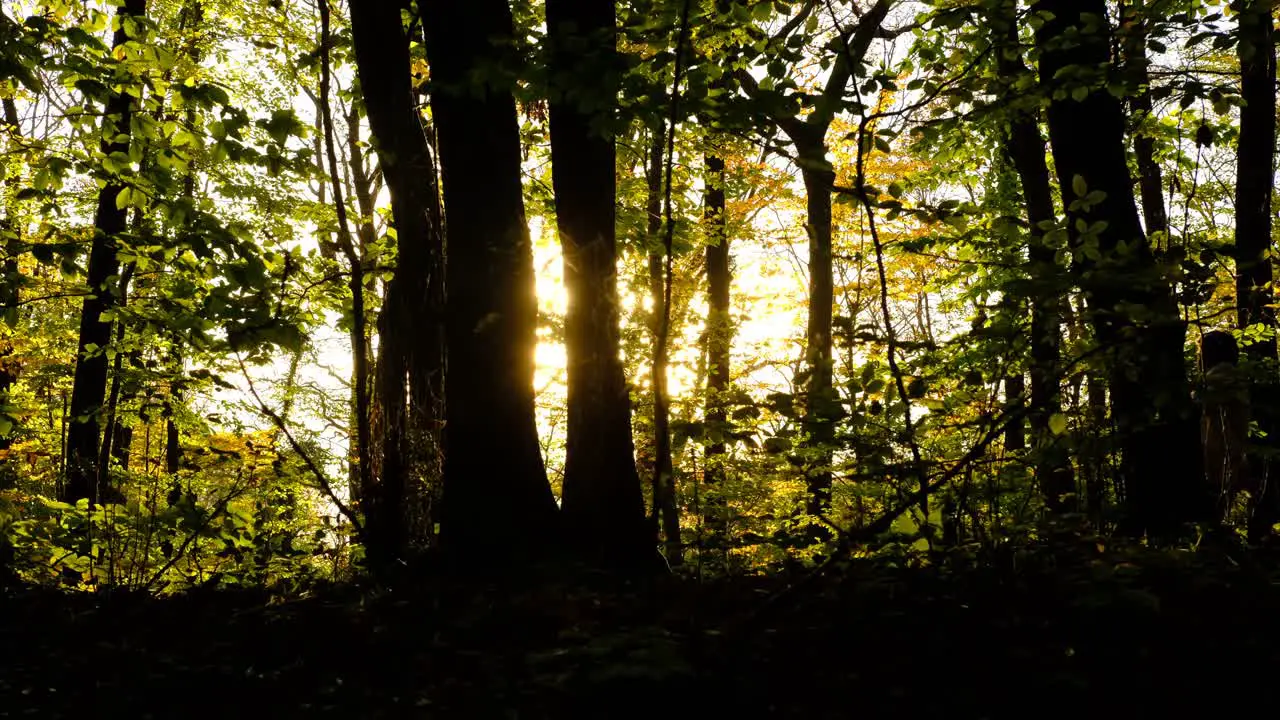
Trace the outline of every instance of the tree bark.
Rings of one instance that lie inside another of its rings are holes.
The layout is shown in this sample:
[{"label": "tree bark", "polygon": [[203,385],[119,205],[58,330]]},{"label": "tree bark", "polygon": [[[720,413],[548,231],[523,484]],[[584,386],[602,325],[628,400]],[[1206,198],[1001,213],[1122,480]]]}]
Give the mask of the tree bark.
[{"label": "tree bark", "polygon": [[[1061,412],[1061,351],[1062,297],[1068,289],[1062,281],[1062,269],[1058,266],[1055,249],[1046,243],[1045,231],[1057,218],[1046,155],[1047,149],[1039,127],[1038,111],[1015,105],[1011,110],[1005,149],[1018,175],[1029,225],[1028,272],[1034,288],[1031,302],[1030,355],[1030,399],[1029,418],[1036,455],[1036,473],[1047,507],[1054,511],[1073,511],[1077,504],[1070,498],[1075,486],[1073,471],[1065,449],[1049,428],[1050,417]],[[1030,71],[1022,61],[1015,22],[1016,7],[1015,3],[1006,5],[996,23],[997,64],[1000,75],[1008,80],[1026,76]]]},{"label": "tree bark", "polygon": [[[835,433],[835,420],[840,408],[833,386],[832,333],[834,294],[832,263],[832,194],[835,174],[827,157],[826,134],[843,101],[844,94],[855,69],[852,64],[861,62],[893,4],[893,0],[878,0],[840,40],[829,76],[810,113],[802,118],[794,115],[774,115],[770,118],[791,140],[802,175],[806,193],[806,229],[808,237],[809,294],[805,349],[805,365],[807,377],[805,423],[811,457],[806,479],[808,488],[807,511],[812,515],[825,514],[830,505],[832,481],[832,443]],[[743,69],[734,75],[749,96],[759,95],[759,89],[753,77]]]},{"label": "tree bark", "polygon": [[[402,24],[398,5],[388,2],[363,2],[350,4],[354,46],[362,96],[380,166],[390,198],[397,237],[398,258],[395,276],[389,283],[378,328],[377,392],[382,432],[380,472],[376,488],[367,488],[371,540],[387,558],[403,552],[409,537],[405,506],[411,474],[431,475],[416,466],[424,461],[417,444],[424,444],[437,453],[442,441],[439,426],[444,407],[444,301],[443,236],[435,160],[417,111],[410,70],[409,41]],[[477,255],[483,227],[471,227],[457,239],[470,245],[461,255]],[[444,53],[458,53],[457,46],[445,43]],[[455,109],[446,98],[443,102],[445,114]],[[467,42],[484,43],[488,40],[471,36]],[[464,134],[460,142],[475,142]],[[469,62],[465,57],[447,63]]]},{"label": "tree bark", "polygon": [[[503,60],[502,49],[512,42],[512,16],[505,0],[425,0],[423,8],[427,55],[433,78],[432,110],[439,141],[448,244],[446,326],[448,357],[444,482],[441,524],[441,547],[461,557],[480,561],[540,550],[553,534],[557,508],[546,479],[536,427],[533,382],[537,316],[532,248],[523,207],[519,129],[511,87],[495,79],[481,84],[474,78],[480,68],[491,68]],[[390,46],[384,35],[369,38]]]},{"label": "tree bark", "polygon": [[[1259,324],[1273,333],[1277,327],[1273,288],[1272,227],[1272,202],[1276,132],[1276,61],[1272,0],[1250,0],[1242,4],[1238,16],[1238,54],[1241,71],[1241,100],[1237,166],[1235,243],[1237,323],[1241,330]],[[1249,361],[1258,369],[1251,387],[1253,418],[1266,435],[1265,444],[1249,454],[1250,484],[1262,490],[1250,521],[1249,534],[1255,541],[1268,533],[1278,518],[1276,482],[1270,478],[1274,453],[1280,446],[1276,431],[1280,431],[1280,383],[1276,376],[1277,345],[1274,333],[1245,347]]]},{"label": "tree bark", "polygon": [[[13,330],[9,326],[10,314],[16,315],[20,300],[20,271],[14,250],[22,234],[14,221],[13,208],[6,199],[0,221],[0,249],[3,253],[3,263],[0,267],[0,311],[6,316],[0,319],[0,368],[0,413],[7,415],[12,423],[9,405],[10,390],[17,379],[17,372],[10,359],[13,349],[11,339]],[[0,126],[0,132],[16,138],[22,133],[16,105],[11,98],[4,98]],[[8,449],[11,445],[14,427],[0,435],[0,450]],[[0,165],[0,192],[8,182],[4,166]],[[0,22],[7,24],[13,23],[0,9]],[[5,192],[3,197],[10,198],[12,194]],[[7,474],[0,470],[0,476]]]},{"label": "tree bark", "polygon": [[705,271],[708,288],[708,311],[705,341],[708,367],[705,424],[712,436],[706,446],[705,469],[704,520],[711,534],[713,548],[723,548],[727,538],[727,505],[723,496],[727,450],[726,434],[731,429],[726,408],[731,382],[730,355],[734,331],[731,315],[731,285],[732,281],[730,241],[727,229],[726,177],[724,159],[716,154],[706,154],[704,158],[706,181],[704,196],[704,222],[706,230]]},{"label": "tree bark", "polygon": [[670,401],[667,380],[667,360],[663,335],[666,295],[666,281],[662,234],[663,175],[666,140],[663,123],[658,122],[653,129],[646,172],[647,237],[651,247],[648,259],[651,304],[653,308],[650,323],[653,348],[650,379],[654,398],[653,415],[653,438],[654,460],[651,479],[654,520],[651,533],[656,537],[660,528],[664,536],[667,560],[673,567],[682,563],[682,549],[678,509],[676,499],[670,430]]},{"label": "tree bark", "polygon": [[640,482],[635,467],[630,422],[630,403],[619,351],[615,218],[615,153],[612,126],[619,69],[615,49],[615,8],[612,2],[585,3],[574,0],[548,0],[547,9],[549,68],[553,89],[549,110],[552,163],[557,225],[562,246],[568,305],[565,322],[567,366],[567,442],[562,506],[567,538],[573,547],[608,565],[644,564],[653,554],[653,538],[645,521]]},{"label": "tree bark", "polygon": [[[117,207],[117,200],[124,186],[117,178],[109,178],[98,194],[86,281],[91,294],[84,299],[81,312],[77,355],[73,381],[67,447],[67,480],[64,493],[68,503],[84,499],[96,504],[102,490],[99,486],[97,469],[100,437],[100,416],[107,387],[108,361],[105,352],[111,341],[112,321],[102,317],[115,307],[117,300],[113,280],[120,270],[116,254],[119,237],[126,231],[126,209]],[[129,144],[127,138],[134,106],[132,97],[123,91],[111,96],[106,104],[102,130],[102,151],[106,155],[116,152],[127,153]],[[126,0],[117,10],[117,17],[144,17],[146,0]],[[122,23],[113,35],[113,47],[119,47],[130,40]]]},{"label": "tree bark", "polygon": [[1147,35],[1143,11],[1144,0],[1129,0],[1122,4],[1121,22],[1124,29],[1123,59],[1130,81],[1135,87],[1134,94],[1129,98],[1131,120],[1134,126],[1133,147],[1137,162],[1142,211],[1146,232],[1149,237],[1162,237],[1167,243],[1168,221],[1163,192],[1162,171],[1155,158],[1155,139],[1143,127],[1152,116],[1152,102],[1150,94],[1149,62],[1146,52]]},{"label": "tree bark", "polygon": [[[369,360],[366,306],[365,259],[349,221],[346,202],[342,189],[336,147],[337,139],[332,118],[331,99],[331,41],[329,0],[320,0],[321,38],[320,115],[330,183],[338,224],[337,233],[339,246],[347,262],[349,275],[348,288],[352,298],[351,328],[349,332],[352,349],[353,408],[350,415],[356,429],[355,446],[355,485],[365,490],[372,485],[369,373]],[[397,554],[402,548],[396,546],[382,549]]]},{"label": "tree bark", "polygon": [[[1052,149],[1072,239],[1082,258],[1077,268],[1096,340],[1107,353],[1111,401],[1121,454],[1121,471],[1125,486],[1128,530],[1162,536],[1174,534],[1180,522],[1200,512],[1195,498],[1203,468],[1184,361],[1184,330],[1172,293],[1142,230],[1124,151],[1125,117],[1119,100],[1105,89],[1111,55],[1105,0],[1040,0],[1033,8],[1050,14],[1036,36],[1041,50],[1040,79],[1053,95],[1047,113]],[[1089,260],[1083,244],[1096,242],[1098,261]],[[1094,228],[1085,238],[1078,229],[1081,224]],[[1103,194],[1087,199],[1094,190]]]}]

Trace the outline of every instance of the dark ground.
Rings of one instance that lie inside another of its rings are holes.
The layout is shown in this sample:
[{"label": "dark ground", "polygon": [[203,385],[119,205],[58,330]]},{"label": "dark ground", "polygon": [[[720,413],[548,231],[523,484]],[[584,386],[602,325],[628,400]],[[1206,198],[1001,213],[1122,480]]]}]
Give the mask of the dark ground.
[{"label": "dark ground", "polygon": [[409,718],[698,717],[897,718],[1113,717],[1138,718],[1222,717],[1244,708],[1275,718],[1280,693],[1280,564],[1275,557],[1104,550],[1088,542],[1053,548],[1034,548],[941,567],[907,570],[870,562],[843,568],[787,591],[801,574],[702,584],[672,578],[641,587],[592,580],[491,583],[432,580],[389,594],[331,587],[305,599],[266,605],[261,593],[209,592],[162,600],[118,595],[109,598],[31,590],[10,591],[0,602],[0,717],[199,718]]}]

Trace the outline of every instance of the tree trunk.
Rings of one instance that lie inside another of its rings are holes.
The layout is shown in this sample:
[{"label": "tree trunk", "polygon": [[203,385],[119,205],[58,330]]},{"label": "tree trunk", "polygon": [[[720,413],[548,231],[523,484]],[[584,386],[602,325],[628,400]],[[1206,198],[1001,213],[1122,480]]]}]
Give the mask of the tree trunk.
[{"label": "tree trunk", "polygon": [[[610,566],[644,564],[653,554],[653,540],[646,525],[640,482],[635,469],[630,422],[630,402],[619,352],[618,309],[615,227],[615,150],[611,127],[618,68],[615,44],[615,8],[612,2],[581,3],[576,0],[548,0],[547,9],[549,68],[553,89],[549,110],[552,163],[557,225],[562,246],[568,305],[565,321],[567,368],[567,442],[562,505],[567,538],[573,547]],[[587,106],[582,97],[603,101],[603,111]]]},{"label": "tree trunk", "polygon": [[705,271],[708,287],[708,313],[705,339],[708,365],[705,425],[712,436],[706,447],[705,469],[704,520],[712,536],[712,547],[722,549],[727,539],[727,507],[723,495],[727,454],[726,434],[730,429],[726,408],[731,382],[730,354],[734,331],[731,316],[731,272],[725,184],[725,166],[723,158],[712,153],[704,157],[706,184],[704,196],[704,219],[707,242],[705,253]]},{"label": "tree trunk", "polygon": [[[446,326],[448,359],[444,482],[440,545],[457,556],[480,561],[541,550],[554,531],[556,507],[543,467],[535,419],[533,384],[537,313],[532,250],[523,207],[519,131],[512,88],[486,71],[481,85],[476,74],[500,62],[512,37],[512,16],[505,0],[427,0],[423,5],[427,55],[434,85],[432,107],[439,143],[448,242]],[[369,39],[406,53],[382,34]],[[381,138],[401,138],[411,130],[407,126]],[[420,137],[421,129],[415,126],[410,137]],[[403,77],[399,62],[394,70]]]},{"label": "tree trunk", "polygon": [[[832,274],[832,194],[835,175],[827,158],[826,132],[841,106],[856,63],[861,62],[893,5],[893,0],[878,0],[838,42],[831,71],[809,114],[802,119],[795,115],[772,115],[772,119],[793,143],[805,186],[809,259],[809,314],[806,332],[805,366],[808,376],[806,392],[807,405],[805,421],[810,459],[807,474],[808,496],[807,509],[810,515],[825,514],[830,504],[832,479],[831,466],[834,420],[840,408],[832,385],[832,321],[834,301]],[[754,78],[743,69],[734,75],[748,95],[757,96],[760,90]]]},{"label": "tree trunk", "polygon": [[1162,238],[1159,242],[1167,242],[1168,222],[1163,192],[1162,170],[1155,159],[1155,140],[1143,126],[1151,121],[1152,107],[1150,92],[1149,62],[1146,53],[1147,35],[1143,13],[1144,0],[1129,0],[1121,5],[1123,11],[1121,22],[1124,29],[1123,60],[1130,81],[1135,87],[1134,94],[1129,98],[1131,121],[1134,127],[1133,147],[1137,162],[1142,211],[1146,234],[1152,238]]},{"label": "tree trunk", "polygon": [[[390,197],[397,236],[398,262],[395,276],[389,284],[378,329],[377,391],[382,433],[380,472],[376,488],[366,488],[371,540],[388,557],[401,553],[408,540],[406,509],[409,475],[422,469],[413,466],[422,459],[413,440],[419,440],[437,452],[442,439],[438,430],[444,395],[443,244],[435,161],[415,106],[410,70],[409,40],[403,28],[399,8],[390,3],[351,3],[353,40],[364,105],[372,133],[372,140]],[[474,256],[485,239],[476,235],[484,228],[469,228],[470,235],[457,237],[473,246],[466,251]],[[413,397],[432,398],[427,404],[415,403]],[[446,44],[445,53],[456,53],[454,46]],[[475,142],[464,135],[459,141]],[[446,112],[453,108],[445,99]]]},{"label": "tree trunk", "polygon": [[662,335],[669,332],[664,325],[667,282],[662,237],[663,176],[666,138],[662,123],[657,123],[653,130],[646,173],[647,193],[647,236],[651,247],[648,260],[651,300],[653,308],[650,325],[653,347],[651,378],[654,399],[653,414],[653,432],[654,464],[652,470],[652,487],[654,520],[651,531],[656,538],[660,526],[664,536],[667,561],[674,566],[682,563],[682,550],[678,509],[676,499],[670,431],[670,403],[667,380],[667,367],[666,339]]},{"label": "tree trunk", "polygon": [[812,451],[807,481],[809,494],[808,511],[811,516],[825,514],[831,505],[833,444],[835,433],[836,411],[840,408],[833,385],[833,340],[832,333],[834,298],[832,254],[832,188],[835,176],[826,159],[825,126],[818,132],[812,132],[810,142],[796,143],[806,194],[806,231],[808,235],[808,315],[805,340],[805,352],[807,373],[805,422]]},{"label": "tree trunk", "polygon": [[[3,263],[0,267],[0,310],[6,317],[0,317],[0,392],[0,415],[12,422],[13,418],[10,412],[9,394],[18,374],[9,359],[13,352],[11,320],[16,320],[16,316],[20,299],[18,261],[14,250],[22,234],[13,219],[13,206],[9,205],[12,195],[4,187],[8,182],[5,165],[0,165],[0,192],[3,192],[5,206],[0,217],[0,249],[3,255]],[[3,98],[3,113],[0,117],[0,133],[7,133],[16,138],[21,131],[16,105],[11,98]],[[10,427],[6,432],[0,434],[0,450],[7,450],[11,445],[11,439],[14,428]],[[0,22],[9,25],[13,22],[0,11]]]},{"label": "tree trunk", "polygon": [[[1235,203],[1236,216],[1235,241],[1237,322],[1241,329],[1260,324],[1272,333],[1278,328],[1272,289],[1272,203],[1276,124],[1276,61],[1271,0],[1250,0],[1242,4],[1238,17],[1238,53],[1241,71],[1241,99]],[[1273,333],[1245,347],[1247,356],[1258,371],[1252,379],[1252,417],[1266,435],[1265,446],[1250,453],[1248,471],[1254,488],[1262,488],[1250,522],[1249,535],[1255,541],[1268,533],[1280,516],[1277,512],[1277,490],[1269,472],[1274,463],[1273,456],[1280,444],[1276,434],[1280,429],[1280,384],[1276,377],[1277,342]]]},{"label": "tree trunk", "polygon": [[[331,41],[329,0],[320,0],[321,38],[320,115],[330,183],[338,224],[337,233],[339,246],[347,262],[349,276],[348,287],[352,300],[351,328],[353,399],[351,417],[356,429],[355,446],[355,485],[363,489],[371,487],[371,445],[368,334],[366,330],[366,292],[364,257],[350,225],[338,164],[335,132],[330,103],[331,71]],[[399,554],[401,547],[377,549]],[[371,548],[371,555],[378,551]]]},{"label": "tree trunk", "polygon": [[[1202,464],[1184,362],[1184,330],[1174,298],[1142,230],[1124,153],[1125,118],[1119,101],[1105,88],[1105,77],[1091,74],[1084,81],[1071,72],[1065,88],[1058,72],[1072,66],[1106,71],[1110,62],[1110,42],[1105,0],[1042,0],[1033,7],[1052,16],[1038,31],[1041,83],[1059,91],[1047,108],[1050,139],[1072,239],[1077,248],[1095,241],[1101,261],[1082,260],[1078,268],[1095,337],[1107,355],[1113,415],[1119,441],[1130,531],[1166,536],[1201,509],[1193,507]],[[1082,236],[1079,225],[1093,228]],[[1082,100],[1071,96],[1083,92]]]},{"label": "tree trunk", "polygon": [[[119,273],[119,262],[116,256],[118,238],[126,229],[126,209],[117,207],[117,199],[124,186],[119,180],[110,177],[98,195],[88,267],[87,282],[91,294],[84,299],[81,312],[78,347],[69,412],[70,418],[67,446],[67,480],[64,493],[68,503],[84,499],[96,504],[100,494],[97,469],[100,437],[100,416],[107,387],[108,363],[105,351],[111,342],[112,321],[102,317],[116,306],[116,292],[111,280]],[[135,102],[128,93],[118,92],[107,101],[103,123],[102,153],[128,152],[128,135]],[[117,10],[117,17],[142,17],[145,13],[145,0],[126,0]],[[113,35],[113,47],[119,47],[130,40],[122,23]]]},{"label": "tree trunk", "polygon": [[[1014,107],[1011,112],[1005,150],[1012,162],[1019,179],[1029,227],[1029,275],[1034,288],[1031,300],[1030,426],[1036,454],[1036,473],[1047,507],[1054,511],[1072,511],[1077,505],[1071,498],[1075,484],[1070,460],[1061,442],[1050,429],[1050,418],[1061,412],[1061,351],[1062,297],[1068,289],[1062,281],[1062,270],[1056,261],[1056,250],[1045,242],[1045,229],[1057,218],[1046,154],[1047,150],[1039,126],[1038,111]],[[996,24],[997,63],[1000,75],[1009,81],[1030,72],[1021,59],[1015,21],[1017,6],[1006,4]]]}]

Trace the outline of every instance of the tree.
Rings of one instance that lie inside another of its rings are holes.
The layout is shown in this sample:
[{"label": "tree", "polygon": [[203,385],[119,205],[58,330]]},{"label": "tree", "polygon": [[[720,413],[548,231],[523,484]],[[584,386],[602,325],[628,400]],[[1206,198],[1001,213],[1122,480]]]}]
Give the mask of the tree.
[{"label": "tree", "polygon": [[1184,360],[1184,328],[1162,269],[1155,259],[1140,222],[1124,149],[1125,116],[1119,100],[1106,89],[1110,66],[1110,29],[1103,0],[1041,0],[1032,7],[1044,22],[1037,32],[1040,80],[1051,98],[1047,111],[1050,140],[1081,284],[1096,341],[1107,354],[1112,416],[1118,433],[1129,530],[1169,536],[1183,519],[1192,519],[1202,465]]},{"label": "tree", "polygon": [[[781,110],[765,105],[769,118],[791,141],[804,184],[806,203],[806,231],[808,236],[809,298],[805,350],[807,398],[806,423],[810,446],[816,451],[807,478],[809,490],[808,512],[814,515],[824,514],[830,505],[832,477],[830,468],[835,416],[840,410],[833,385],[832,334],[834,295],[832,260],[832,197],[835,175],[828,158],[827,134],[833,120],[843,107],[846,89],[893,5],[892,0],[879,0],[832,43],[834,50],[830,71],[820,93],[810,99],[813,111],[801,117],[785,104]],[[743,90],[754,99],[763,100],[768,96],[749,72],[740,69],[735,76]],[[806,3],[797,17],[802,20],[815,10],[814,3]]]},{"label": "tree", "polygon": [[706,447],[705,480],[709,497],[706,515],[715,544],[723,544],[727,522],[726,505],[720,495],[726,475],[724,468],[727,450],[725,435],[728,431],[727,396],[731,387],[730,358],[733,336],[730,296],[732,280],[730,245],[727,221],[725,160],[717,154],[709,153],[703,157],[707,183],[704,195],[704,220],[708,237],[705,253],[708,310],[706,328],[707,380],[706,423],[712,436]]},{"label": "tree", "polygon": [[[319,105],[323,139],[328,165],[328,172],[338,224],[337,232],[338,244],[348,264],[348,286],[352,300],[350,337],[353,363],[352,377],[353,403],[352,422],[356,428],[354,481],[366,493],[372,485],[369,373],[369,338],[366,328],[367,315],[366,306],[365,255],[368,246],[360,244],[352,231],[345,198],[341,187],[331,103],[331,45],[333,40],[329,0],[320,0],[319,8],[321,21],[320,50],[321,67]],[[386,547],[372,548],[373,552],[393,553],[400,550],[400,532],[388,529]],[[398,527],[398,523],[384,519],[384,524]]]},{"label": "tree", "polygon": [[[20,299],[19,271],[15,246],[21,235],[13,217],[13,209],[6,192],[3,206],[0,210],[0,246],[3,250],[3,264],[0,268],[0,308],[4,308],[6,312],[16,312]],[[9,394],[17,378],[16,369],[10,366],[10,358],[12,354],[11,330],[7,327],[0,330],[0,424],[4,425],[0,434],[0,451],[10,446],[14,419],[11,414]],[[0,133],[4,138],[4,146],[8,147],[10,137],[16,138],[22,133],[16,106],[12,98],[3,98],[0,118]],[[6,39],[14,31],[12,21],[0,10],[0,31]],[[7,164],[0,164],[0,191],[5,191],[10,180],[7,176]]]},{"label": "tree", "polygon": [[649,290],[653,309],[649,320],[653,348],[650,378],[654,400],[653,407],[653,437],[654,459],[652,471],[653,536],[661,529],[665,537],[666,557],[673,566],[680,564],[682,553],[679,518],[676,496],[670,425],[670,400],[667,359],[670,336],[670,313],[667,307],[668,281],[666,270],[667,254],[663,237],[663,207],[664,175],[667,141],[664,122],[658,121],[652,128],[645,173],[646,191],[647,239],[651,246],[648,255]]},{"label": "tree", "polygon": [[[67,442],[67,465],[66,500],[73,502],[84,498],[96,504],[105,492],[99,472],[100,416],[107,388],[108,370],[107,348],[111,345],[113,322],[110,315],[117,303],[119,263],[116,255],[118,239],[127,229],[127,206],[117,201],[126,185],[116,173],[110,173],[98,195],[93,237],[90,247],[87,282],[91,294],[83,301],[73,388],[69,411],[71,420]],[[130,124],[136,102],[130,93],[122,89],[113,93],[105,105],[102,126],[102,154],[108,156],[118,152],[128,156]],[[113,48],[120,48],[133,41],[144,26],[138,21],[145,16],[145,0],[127,0],[116,9],[120,22],[113,36]],[[134,81],[127,76],[116,79],[123,84],[130,85]]]},{"label": "tree", "polygon": [[1280,445],[1276,439],[1280,424],[1280,382],[1276,377],[1277,343],[1274,332],[1278,329],[1273,286],[1272,204],[1276,134],[1276,62],[1273,7],[1271,0],[1247,0],[1239,6],[1237,47],[1241,76],[1241,101],[1235,194],[1235,216],[1236,310],[1238,327],[1242,330],[1259,327],[1267,332],[1246,347],[1247,356],[1258,368],[1252,395],[1254,418],[1265,435],[1264,448],[1250,454],[1248,471],[1255,493],[1263,494],[1256,501],[1248,532],[1253,540],[1263,537],[1280,516],[1277,506],[1280,493],[1272,479],[1273,454]]},{"label": "tree", "polygon": [[[1051,419],[1061,412],[1060,367],[1061,346],[1062,296],[1066,288],[1062,282],[1055,249],[1046,241],[1046,230],[1056,222],[1057,214],[1054,204],[1045,144],[1039,125],[1038,98],[1032,95],[1023,100],[1012,99],[1004,150],[1013,163],[1019,179],[1029,227],[1028,257],[1030,279],[1034,289],[1031,299],[1030,356],[1031,392],[1029,414],[1034,445],[1037,452],[1036,473],[1048,507],[1055,510],[1071,509],[1073,504],[1068,497],[1074,490],[1074,479],[1069,460],[1051,428]],[[997,49],[997,71],[1008,97],[1015,98],[1016,88],[1033,78],[1022,61],[1016,26],[1016,3],[1002,3],[992,24],[994,45]]]},{"label": "tree", "polygon": [[[444,484],[441,521],[441,546],[457,555],[482,560],[541,549],[554,531],[556,508],[543,468],[534,415],[533,376],[536,313],[532,252],[523,206],[518,125],[504,50],[512,40],[512,16],[505,0],[479,0],[459,4],[450,0],[425,0],[423,7],[427,55],[432,75],[432,113],[438,135],[447,232],[446,313],[447,362]],[[382,134],[382,143],[410,131],[406,122],[402,129]]]},{"label": "tree", "polygon": [[405,550],[404,508],[406,477],[411,469],[405,459],[414,457],[409,443],[415,428],[430,429],[437,420],[443,394],[443,298],[442,231],[434,157],[415,108],[410,69],[409,40],[404,31],[399,8],[391,3],[376,2],[351,4],[352,33],[362,97],[390,198],[397,236],[398,258],[396,274],[390,282],[379,327],[378,390],[383,450],[379,485],[371,498],[370,533],[382,554],[391,558]]},{"label": "tree", "polygon": [[548,0],[547,13],[549,54],[548,67],[553,89],[549,109],[552,166],[556,217],[564,258],[564,274],[569,303],[565,326],[568,377],[568,420],[566,459],[562,505],[567,539],[576,548],[611,564],[643,563],[652,553],[652,539],[646,524],[630,429],[630,401],[619,353],[615,215],[615,155],[613,131],[618,66],[615,44],[615,10],[613,2],[582,3],[571,0]]}]

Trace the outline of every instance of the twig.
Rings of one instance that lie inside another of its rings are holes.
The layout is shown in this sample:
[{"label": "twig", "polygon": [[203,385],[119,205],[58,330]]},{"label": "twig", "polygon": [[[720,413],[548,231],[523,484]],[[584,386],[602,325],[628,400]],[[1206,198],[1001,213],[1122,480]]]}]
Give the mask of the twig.
[{"label": "twig", "polygon": [[304,463],[315,478],[319,487],[340,512],[352,525],[362,544],[366,538],[364,528],[355,512],[338,497],[327,477],[310,455],[296,439],[281,416],[264,402],[258,393],[242,357],[237,354],[237,361],[248,386],[249,391],[257,404],[257,409],[272,422],[275,427],[285,436],[291,447],[302,459]]}]

